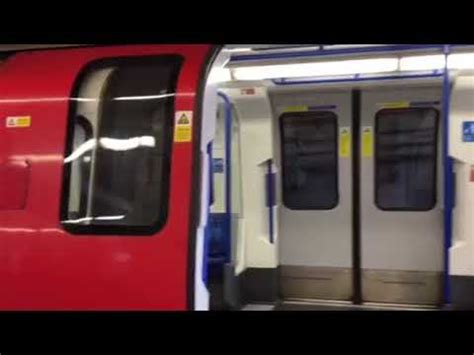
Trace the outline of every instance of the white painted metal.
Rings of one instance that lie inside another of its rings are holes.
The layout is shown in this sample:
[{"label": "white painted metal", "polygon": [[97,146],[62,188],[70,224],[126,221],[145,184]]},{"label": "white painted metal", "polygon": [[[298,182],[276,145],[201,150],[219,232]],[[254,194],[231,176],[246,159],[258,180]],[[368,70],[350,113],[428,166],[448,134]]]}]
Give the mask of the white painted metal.
[{"label": "white painted metal", "polygon": [[255,90],[250,94],[243,93],[241,88],[222,89],[231,99],[234,104],[237,116],[239,120],[241,172],[241,218],[237,231],[236,250],[236,274],[240,273],[246,268],[275,268],[278,264],[276,248],[278,243],[278,228],[274,230],[275,243],[270,243],[268,221],[268,209],[266,205],[266,195],[265,176],[267,167],[266,162],[274,158],[273,143],[273,137],[269,133],[272,129],[272,113],[266,87],[247,86],[246,88]]},{"label": "white painted metal", "polygon": [[201,132],[201,142],[200,151],[202,164],[201,169],[201,206],[200,210],[201,214],[198,229],[196,235],[195,270],[194,301],[194,308],[197,310],[209,310],[209,291],[203,280],[204,242],[204,229],[208,220],[208,212],[207,205],[210,186],[209,181],[209,166],[211,163],[208,158],[207,149],[208,144],[213,140],[215,133],[215,128],[217,112],[217,92],[219,81],[219,70],[225,65],[228,60],[228,55],[224,53],[220,53],[213,63],[213,66],[208,76],[203,98],[203,106]]},{"label": "white painted metal", "polygon": [[451,275],[474,276],[474,181],[470,181],[474,168],[474,143],[470,142],[463,142],[462,135],[462,125],[463,121],[474,121],[474,74],[465,74],[461,73],[454,80],[451,96],[450,115],[450,140],[449,153],[454,159],[454,170],[456,174],[456,194],[455,198],[456,204],[453,213],[453,239],[449,254],[450,263],[449,268]]}]

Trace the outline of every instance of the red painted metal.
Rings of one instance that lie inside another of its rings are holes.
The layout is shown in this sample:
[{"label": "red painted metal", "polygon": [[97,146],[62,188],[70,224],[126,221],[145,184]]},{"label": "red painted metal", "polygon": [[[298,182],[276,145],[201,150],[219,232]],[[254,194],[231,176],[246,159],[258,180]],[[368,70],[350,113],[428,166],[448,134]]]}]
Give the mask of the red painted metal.
[{"label": "red painted metal", "polygon": [[0,196],[3,196],[0,200],[0,210],[22,210],[25,206],[28,186],[29,184],[29,166],[25,160],[10,160],[0,165]]},{"label": "red painted metal", "polygon": [[[71,90],[80,70],[91,61],[107,58],[167,54],[181,54],[185,59],[178,81],[175,110],[194,111],[200,73],[211,47],[207,45],[135,45],[123,46],[67,49],[18,53],[0,65],[0,165],[13,161],[27,161],[29,168],[29,185],[25,208],[21,210],[0,210],[0,310],[186,310],[189,219],[192,181],[191,170],[193,156],[192,143],[174,143],[172,153],[171,183],[169,216],[165,227],[154,236],[137,237],[119,236],[72,236],[61,227],[59,218],[66,131]],[[31,116],[31,127],[16,129],[6,128],[5,118],[9,116]],[[3,193],[0,199],[10,198]]]}]

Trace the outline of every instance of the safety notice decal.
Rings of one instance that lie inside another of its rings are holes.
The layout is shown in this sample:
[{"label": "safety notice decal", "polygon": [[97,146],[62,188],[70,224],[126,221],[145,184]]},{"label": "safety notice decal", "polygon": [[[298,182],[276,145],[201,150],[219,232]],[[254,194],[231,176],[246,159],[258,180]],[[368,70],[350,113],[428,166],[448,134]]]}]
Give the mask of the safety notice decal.
[{"label": "safety notice decal", "polygon": [[308,106],[302,105],[295,105],[291,106],[287,106],[283,108],[283,112],[287,113],[288,112],[303,112],[308,111]]},{"label": "safety notice decal", "polygon": [[255,95],[256,93],[256,92],[255,88],[243,88],[243,90],[242,88],[240,92],[241,94],[242,95]]},{"label": "safety notice decal", "polygon": [[192,111],[177,111],[175,115],[175,123],[174,142],[191,142],[192,138]]},{"label": "safety notice decal", "polygon": [[372,126],[364,126],[366,127],[362,127],[362,156],[365,157],[372,157],[373,155],[373,130]]},{"label": "safety notice decal", "polygon": [[6,127],[9,128],[21,128],[30,127],[31,125],[31,116],[10,116],[6,118]]},{"label": "safety notice decal", "polygon": [[345,158],[350,157],[351,151],[351,132],[349,127],[342,127],[340,128],[339,137],[340,142],[339,145],[339,156]]},{"label": "safety notice decal", "polygon": [[410,106],[410,102],[408,101],[398,101],[396,102],[389,102],[377,103],[377,107],[378,106],[385,109],[405,108],[411,107]]},{"label": "safety notice decal", "polygon": [[463,123],[462,132],[463,138],[463,142],[474,142],[474,121],[464,121]]}]

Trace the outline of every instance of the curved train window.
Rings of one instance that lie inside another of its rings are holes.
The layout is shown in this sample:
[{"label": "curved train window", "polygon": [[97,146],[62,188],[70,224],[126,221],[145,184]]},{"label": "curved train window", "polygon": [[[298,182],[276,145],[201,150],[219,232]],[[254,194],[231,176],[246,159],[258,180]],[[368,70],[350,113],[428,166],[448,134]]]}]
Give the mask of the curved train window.
[{"label": "curved train window", "polygon": [[283,176],[283,202],[286,207],[296,210],[319,210],[332,209],[338,205],[338,170],[337,147],[337,117],[335,113],[328,111],[315,111],[313,112],[303,112],[285,113],[280,117]]},{"label": "curved train window", "polygon": [[65,164],[65,180],[61,220],[66,229],[79,234],[152,234],[163,226],[167,218],[173,125],[175,88],[182,61],[181,56],[166,56],[107,60],[96,62],[86,68],[79,78],[72,99],[73,105]]},{"label": "curved train window", "polygon": [[401,210],[424,211],[432,209],[436,203],[437,138],[438,124],[438,111],[432,108],[406,108],[404,109],[386,109],[379,111],[376,115],[376,137],[375,142],[376,146],[375,169],[375,203],[381,210]]}]

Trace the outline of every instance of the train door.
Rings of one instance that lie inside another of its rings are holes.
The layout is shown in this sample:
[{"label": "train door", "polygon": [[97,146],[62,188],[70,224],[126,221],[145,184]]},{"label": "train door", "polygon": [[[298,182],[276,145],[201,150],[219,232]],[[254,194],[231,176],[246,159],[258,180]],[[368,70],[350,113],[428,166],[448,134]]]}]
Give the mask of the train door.
[{"label": "train door", "polygon": [[432,305],[442,303],[443,261],[443,238],[442,185],[440,87],[412,86],[382,86],[368,88],[328,91],[324,89],[275,91],[272,96],[275,114],[279,151],[281,205],[279,217],[280,229],[279,255],[281,296],[285,299],[323,299],[362,302]]},{"label": "train door", "polygon": [[440,127],[442,120],[440,107],[441,87],[405,87],[399,88],[379,88],[371,90],[362,90],[361,97],[360,217],[361,258],[362,276],[362,301],[367,302],[379,302],[417,304],[438,304],[442,301],[443,269],[442,148]]},{"label": "train door", "polygon": [[274,92],[272,98],[276,122],[276,144],[279,145],[277,162],[281,172],[280,179],[280,202],[279,217],[280,239],[279,243],[281,296],[286,299],[291,298],[343,300],[350,301],[352,296],[352,230],[351,139],[351,91],[337,91],[329,92],[312,90],[304,92]]},{"label": "train door", "polygon": [[8,193],[2,188],[0,210],[0,310],[22,309],[119,310],[195,309],[195,281],[201,270],[195,254],[197,231],[200,221],[199,210],[203,153],[201,142],[201,103],[207,68],[216,49],[207,45],[133,45],[36,51],[14,54],[3,63],[0,78],[0,184],[8,184]]}]

